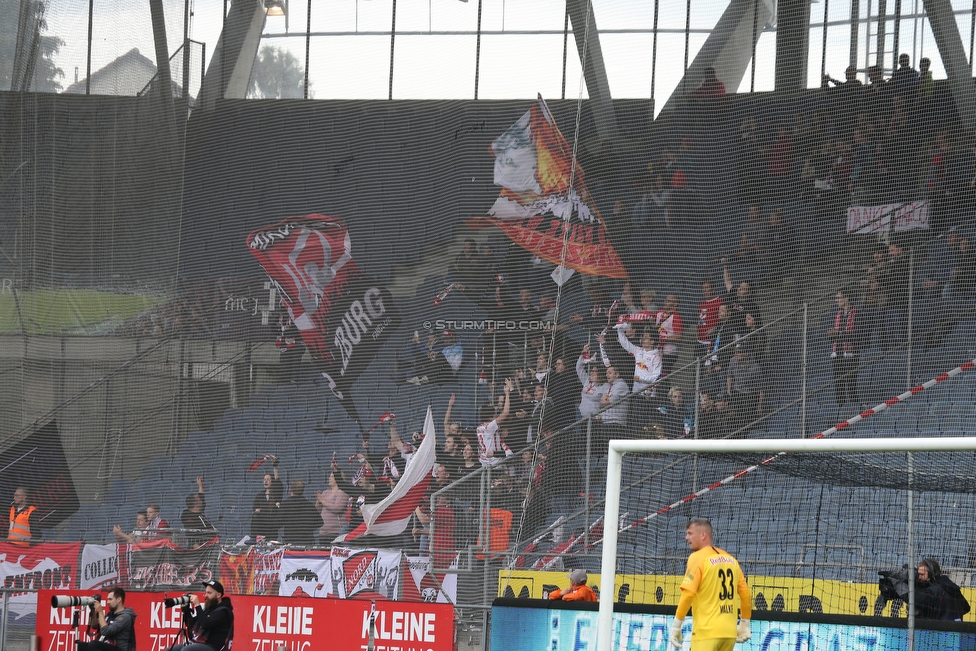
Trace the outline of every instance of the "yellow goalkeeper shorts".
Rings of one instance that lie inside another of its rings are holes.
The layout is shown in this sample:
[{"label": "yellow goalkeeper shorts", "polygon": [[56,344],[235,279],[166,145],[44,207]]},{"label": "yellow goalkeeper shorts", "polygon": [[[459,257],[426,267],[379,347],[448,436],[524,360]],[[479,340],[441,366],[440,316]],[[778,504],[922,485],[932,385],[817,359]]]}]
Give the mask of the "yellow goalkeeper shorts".
[{"label": "yellow goalkeeper shorts", "polygon": [[733,651],[735,644],[735,638],[723,638],[701,639],[696,639],[692,638],[691,645],[691,651]]}]

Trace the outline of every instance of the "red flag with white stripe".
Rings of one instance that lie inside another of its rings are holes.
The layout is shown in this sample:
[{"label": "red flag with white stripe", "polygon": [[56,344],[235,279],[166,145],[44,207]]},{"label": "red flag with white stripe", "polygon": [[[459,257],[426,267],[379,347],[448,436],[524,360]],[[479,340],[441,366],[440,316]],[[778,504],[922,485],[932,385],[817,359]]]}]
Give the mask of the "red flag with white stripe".
[{"label": "red flag with white stripe", "polygon": [[[587,274],[627,279],[629,275],[611,242],[607,228],[593,199],[586,188],[582,170],[570,146],[559,130],[553,116],[541,96],[518,121],[491,143],[491,154],[495,157],[494,183],[503,189],[489,211],[489,220],[496,225],[515,243],[540,258],[561,266]],[[552,278],[559,284],[569,277],[562,271]]]},{"label": "red flag with white stripe", "polygon": [[398,535],[405,530],[414,511],[426,495],[432,476],[432,471],[436,455],[436,437],[431,409],[428,409],[423,430],[423,440],[407,464],[398,482],[389,495],[377,504],[366,504],[361,507],[364,522],[354,530],[336,538],[333,542],[346,542],[365,534],[384,536]]}]

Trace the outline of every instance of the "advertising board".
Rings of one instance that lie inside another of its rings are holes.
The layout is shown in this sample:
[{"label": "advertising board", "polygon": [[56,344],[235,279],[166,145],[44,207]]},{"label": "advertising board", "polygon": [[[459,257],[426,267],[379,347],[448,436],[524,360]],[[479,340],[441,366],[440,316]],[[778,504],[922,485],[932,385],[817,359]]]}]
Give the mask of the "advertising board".
[{"label": "advertising board", "polygon": [[[374,651],[454,651],[454,607],[447,604],[352,600],[229,595],[235,615],[234,648],[258,651],[277,651],[283,646],[290,651],[311,651],[322,648],[323,640],[328,639],[328,648],[335,651],[364,651],[368,645],[370,619],[372,615]],[[166,597],[178,597],[181,593],[143,592],[127,592],[125,604],[137,613],[135,625],[137,646],[141,651],[160,651],[181,640],[182,614],[180,607],[166,608],[163,601]],[[51,599],[53,595],[94,596],[90,591],[66,591],[42,590],[37,593],[37,621],[35,631],[43,651],[71,651],[76,639],[87,640],[88,607],[70,608],[51,608]],[[72,626],[77,612],[78,628]]]},{"label": "advertising board", "polygon": [[[907,629],[892,622],[892,626],[878,625],[879,618],[862,618],[871,625],[851,623],[839,623],[804,621],[777,621],[758,619],[759,616],[776,616],[776,613],[753,614],[751,641],[736,645],[737,651],[903,651],[909,650]],[[598,611],[537,607],[515,607],[494,605],[492,609],[491,648],[509,651],[596,651]],[[672,615],[646,612],[615,612],[613,622],[613,641],[611,648],[623,651],[668,651]],[[929,651],[962,651],[976,648],[976,629],[971,625],[958,624],[959,630],[915,630],[914,648]],[[684,624],[684,650],[690,649],[693,617],[687,617]]]}]

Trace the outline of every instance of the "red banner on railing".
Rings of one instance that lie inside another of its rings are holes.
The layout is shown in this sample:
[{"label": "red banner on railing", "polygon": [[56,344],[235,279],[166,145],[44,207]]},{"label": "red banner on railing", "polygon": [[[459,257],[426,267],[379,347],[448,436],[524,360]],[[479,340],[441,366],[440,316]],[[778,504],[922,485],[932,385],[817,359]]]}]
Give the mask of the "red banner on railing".
[{"label": "red banner on railing", "polygon": [[22,589],[26,592],[15,592],[10,595],[9,608],[13,617],[13,624],[18,619],[32,615],[34,611],[34,596],[29,591],[45,588],[58,589],[73,589],[79,587],[79,558],[82,547],[81,543],[42,543],[27,548],[3,542],[0,546],[0,577],[4,588],[18,590]]},{"label": "red banner on railing", "polygon": [[[362,651],[367,648],[372,601],[254,596],[229,596],[235,613],[234,646],[259,651],[273,651],[284,645],[289,651],[312,651],[323,648],[323,641],[327,639],[329,651]],[[376,601],[374,618],[374,651],[454,651],[454,606],[443,604]],[[163,600],[168,596],[180,596],[176,593],[144,592],[127,592],[125,604],[136,612],[136,640],[139,651],[160,651],[179,641],[182,619],[180,608],[164,608]],[[40,640],[40,648],[61,651],[74,650],[79,631],[72,627],[74,612],[79,613],[80,637],[84,642],[88,619],[88,608],[51,608],[51,597],[57,594],[72,596],[93,596],[83,591],[41,590],[37,596],[37,622],[35,631]]]}]

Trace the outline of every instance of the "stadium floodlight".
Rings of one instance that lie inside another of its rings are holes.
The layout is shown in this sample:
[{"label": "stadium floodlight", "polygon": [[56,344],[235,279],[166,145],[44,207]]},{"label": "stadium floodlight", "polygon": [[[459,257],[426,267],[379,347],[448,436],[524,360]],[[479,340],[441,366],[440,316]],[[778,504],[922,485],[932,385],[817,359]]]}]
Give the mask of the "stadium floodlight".
[{"label": "stadium floodlight", "polygon": [[266,16],[274,16],[276,17],[285,16],[287,12],[285,0],[265,0]]},{"label": "stadium floodlight", "polygon": [[[787,454],[895,453],[976,451],[976,437],[943,437],[933,438],[919,437],[915,438],[872,438],[842,439],[814,438],[792,439],[734,439],[718,440],[686,439],[610,440],[608,447],[605,511],[604,523],[617,523],[620,516],[622,465],[624,454],[645,453],[657,454],[680,453],[689,454],[770,455],[752,468],[768,464]],[[612,645],[614,591],[617,555],[618,526],[606,526],[604,530],[601,566],[599,610],[597,634],[597,651],[611,651]],[[685,499],[690,502],[715,488],[717,484],[700,489]],[[749,469],[718,483],[723,484],[752,469]],[[909,613],[910,627],[914,618]]]}]

